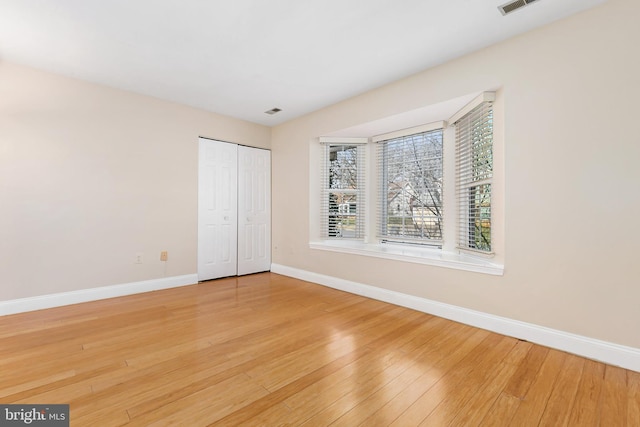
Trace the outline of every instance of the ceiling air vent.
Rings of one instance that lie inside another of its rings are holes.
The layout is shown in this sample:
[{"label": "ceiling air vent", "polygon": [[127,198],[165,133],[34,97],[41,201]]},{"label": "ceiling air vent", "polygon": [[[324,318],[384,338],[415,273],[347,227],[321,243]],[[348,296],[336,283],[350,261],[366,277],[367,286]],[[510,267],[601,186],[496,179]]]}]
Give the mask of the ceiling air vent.
[{"label": "ceiling air vent", "polygon": [[283,110],[280,110],[282,109],[275,107],[277,108],[273,108],[267,111],[265,111],[266,114],[273,115]]},{"label": "ceiling air vent", "polygon": [[502,5],[498,7],[503,16],[510,13],[536,1],[538,0],[515,0]]}]

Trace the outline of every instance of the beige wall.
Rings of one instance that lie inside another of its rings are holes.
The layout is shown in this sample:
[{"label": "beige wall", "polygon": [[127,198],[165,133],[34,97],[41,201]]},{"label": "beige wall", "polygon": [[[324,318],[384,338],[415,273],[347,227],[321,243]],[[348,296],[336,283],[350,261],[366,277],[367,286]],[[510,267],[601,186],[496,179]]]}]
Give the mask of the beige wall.
[{"label": "beige wall", "polygon": [[[640,348],[640,262],[636,259],[640,251],[640,189],[640,141],[635,132],[640,94],[640,58],[638,54],[640,3],[635,0],[611,0],[604,5],[349,100],[272,129],[273,170],[273,263],[363,283],[603,340]],[[318,136],[474,92],[501,87],[504,101],[505,179],[505,273],[502,277],[309,249],[308,170],[309,142]]]},{"label": "beige wall", "polygon": [[[638,53],[640,3],[634,0],[612,0],[599,7],[293,121],[273,129],[150,98],[0,62],[0,301],[45,294],[196,273],[197,137],[202,136],[273,149],[273,262],[605,340],[640,348],[640,319],[639,252],[640,182],[640,143],[634,132],[640,94],[640,57]],[[309,249],[308,172],[309,141],[317,136],[472,93],[500,87],[505,110],[505,274],[501,277]],[[169,250],[169,262],[164,266],[158,259],[160,250]],[[144,265],[133,264],[137,252],[145,253]]]},{"label": "beige wall", "polygon": [[[33,296],[196,273],[197,229],[197,136],[203,136],[265,148],[270,146],[270,128],[151,98],[58,76],[0,61],[0,301]],[[161,249],[169,251],[169,261],[164,265],[158,260]],[[134,264],[135,253],[144,253],[144,264]]]}]

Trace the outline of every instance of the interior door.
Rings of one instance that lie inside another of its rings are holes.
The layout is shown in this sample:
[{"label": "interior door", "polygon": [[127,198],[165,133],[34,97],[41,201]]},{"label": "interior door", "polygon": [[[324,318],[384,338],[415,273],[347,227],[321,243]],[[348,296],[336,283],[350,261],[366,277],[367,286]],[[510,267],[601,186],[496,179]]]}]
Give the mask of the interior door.
[{"label": "interior door", "polygon": [[271,172],[271,164],[270,151],[251,147],[239,146],[238,151],[238,198],[238,275],[248,274],[270,270],[271,264]]},{"label": "interior door", "polygon": [[198,198],[198,281],[237,275],[237,145],[201,138],[199,142]]}]

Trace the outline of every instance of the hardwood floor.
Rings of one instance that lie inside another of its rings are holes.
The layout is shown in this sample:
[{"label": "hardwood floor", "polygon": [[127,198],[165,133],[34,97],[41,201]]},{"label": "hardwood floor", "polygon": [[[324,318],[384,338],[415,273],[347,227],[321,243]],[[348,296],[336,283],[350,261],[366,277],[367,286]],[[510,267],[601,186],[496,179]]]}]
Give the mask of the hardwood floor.
[{"label": "hardwood floor", "polygon": [[70,403],[72,426],[202,426],[209,425],[402,426],[640,426],[640,374],[421,313],[271,273],[201,283],[197,285],[10,316],[0,317],[0,403]]}]

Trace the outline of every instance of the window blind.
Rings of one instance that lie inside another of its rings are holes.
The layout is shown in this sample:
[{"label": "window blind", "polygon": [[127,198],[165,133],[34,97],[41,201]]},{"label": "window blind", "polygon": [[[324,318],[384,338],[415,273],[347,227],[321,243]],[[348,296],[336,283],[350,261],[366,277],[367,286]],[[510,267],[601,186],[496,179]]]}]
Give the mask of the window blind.
[{"label": "window blind", "polygon": [[492,102],[484,101],[455,122],[456,146],[456,194],[458,206],[458,247],[462,249],[491,253],[491,186],[493,174],[493,111]]},{"label": "window blind", "polygon": [[443,229],[443,166],[443,128],[401,136],[379,141],[377,148],[377,157],[379,177],[378,230],[379,237],[384,241],[389,241],[424,244],[441,245]]},{"label": "window blind", "polygon": [[321,233],[323,238],[334,238],[363,239],[365,232],[365,163],[365,144],[332,143],[324,142],[321,171]]}]

